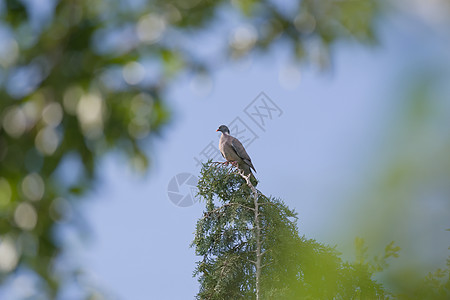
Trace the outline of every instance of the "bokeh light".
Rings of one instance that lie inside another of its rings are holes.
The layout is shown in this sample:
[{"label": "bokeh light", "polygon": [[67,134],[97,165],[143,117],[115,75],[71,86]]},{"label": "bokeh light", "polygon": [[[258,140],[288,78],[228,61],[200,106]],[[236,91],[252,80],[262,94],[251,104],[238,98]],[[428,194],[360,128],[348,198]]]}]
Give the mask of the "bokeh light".
[{"label": "bokeh light", "polygon": [[136,62],[129,62],[124,66],[123,71],[123,77],[126,82],[131,85],[135,85],[140,83],[144,78],[145,74],[145,70],[143,66],[140,63]]},{"label": "bokeh light", "polygon": [[19,56],[19,47],[16,41],[12,38],[5,38],[7,39],[2,39],[2,41],[0,44],[0,66],[1,66],[6,69],[11,66],[15,64]]},{"label": "bokeh light", "polygon": [[53,200],[49,210],[50,217],[55,221],[58,222],[64,222],[69,221],[72,215],[72,208],[70,203],[67,199],[60,197],[58,197]]},{"label": "bokeh light", "polygon": [[296,16],[294,20],[294,24],[297,30],[303,34],[309,34],[313,32],[315,30],[316,26],[316,22],[315,18],[311,14],[304,12]]},{"label": "bokeh light", "polygon": [[26,121],[26,117],[21,107],[17,106],[13,106],[4,110],[2,119],[3,119],[2,125],[4,129],[11,137],[18,138],[24,133],[27,125]]},{"label": "bokeh light", "polygon": [[40,92],[35,92],[28,100],[28,101],[23,104],[23,110],[26,116],[27,122],[27,129],[30,129],[35,126],[36,123],[41,119],[42,115],[42,111],[45,104],[45,99],[44,95]]},{"label": "bokeh light", "polygon": [[138,22],[136,27],[138,38],[142,41],[149,44],[155,43],[160,40],[166,28],[166,22],[162,16],[155,14],[149,14],[140,18]]},{"label": "bokeh light", "polygon": [[48,156],[54,154],[60,142],[60,138],[59,138],[58,134],[54,128],[50,126],[46,126],[40,130],[36,136],[35,140],[35,144],[36,148],[39,151],[44,155]]},{"label": "bokeh light", "polygon": [[30,200],[35,201],[41,200],[43,196],[45,191],[45,187],[44,182],[41,176],[37,173],[31,173],[26,176],[23,180],[21,185],[23,194]]},{"label": "bokeh light", "polygon": [[258,36],[257,32],[254,26],[248,24],[246,25],[242,25],[236,28],[232,33],[230,39],[230,46],[234,49],[239,52],[246,52],[250,50],[254,45],[257,40]]},{"label": "bokeh light", "polygon": [[37,213],[34,207],[30,204],[26,202],[21,202],[17,207],[14,214],[14,220],[18,227],[24,230],[33,230],[36,225],[38,217]]},{"label": "bokeh light", "polygon": [[99,95],[91,93],[92,94],[84,94],[80,99],[77,105],[77,116],[84,134],[88,138],[94,139],[98,137],[102,134],[103,130],[103,99]]},{"label": "bokeh light", "polygon": [[52,102],[45,107],[42,113],[42,118],[45,123],[51,127],[57,127],[61,122],[63,118],[63,113],[61,105],[57,102]]},{"label": "bokeh light", "polygon": [[8,236],[2,236],[0,239],[0,272],[8,272],[14,269],[16,266],[18,262],[19,256],[18,250],[15,244],[14,239],[7,235]]},{"label": "bokeh light", "polygon": [[63,101],[64,108],[67,113],[72,115],[76,115],[78,103],[80,99],[83,95],[83,90],[81,87],[77,86],[72,86],[66,90],[64,94]]}]

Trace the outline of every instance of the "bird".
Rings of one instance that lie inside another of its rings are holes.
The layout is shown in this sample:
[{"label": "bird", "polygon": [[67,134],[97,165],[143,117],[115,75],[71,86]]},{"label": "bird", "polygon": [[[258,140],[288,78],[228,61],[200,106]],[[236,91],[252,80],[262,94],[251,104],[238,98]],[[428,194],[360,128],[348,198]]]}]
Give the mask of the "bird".
[{"label": "bird", "polygon": [[256,169],[254,167],[250,158],[241,142],[236,138],[230,135],[230,131],[228,127],[224,125],[220,125],[216,132],[222,132],[219,143],[219,149],[222,155],[226,160],[228,162],[237,162],[238,168],[243,171],[245,176],[251,174],[254,176],[251,171],[253,169],[256,173]]}]

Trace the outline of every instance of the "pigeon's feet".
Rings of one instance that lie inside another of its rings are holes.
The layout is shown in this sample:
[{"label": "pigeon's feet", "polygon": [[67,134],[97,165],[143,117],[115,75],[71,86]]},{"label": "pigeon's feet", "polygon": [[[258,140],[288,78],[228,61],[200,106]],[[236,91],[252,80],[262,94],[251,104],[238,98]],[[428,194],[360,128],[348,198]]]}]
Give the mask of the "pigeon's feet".
[{"label": "pigeon's feet", "polygon": [[227,161],[222,163],[227,166],[230,164],[233,166],[237,167],[237,162],[235,161]]}]

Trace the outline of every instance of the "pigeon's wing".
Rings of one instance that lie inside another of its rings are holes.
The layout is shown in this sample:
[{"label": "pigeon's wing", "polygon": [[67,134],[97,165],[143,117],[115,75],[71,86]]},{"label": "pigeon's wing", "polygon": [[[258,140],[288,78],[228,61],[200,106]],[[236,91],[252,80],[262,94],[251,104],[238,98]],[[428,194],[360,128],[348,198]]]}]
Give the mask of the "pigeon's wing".
[{"label": "pigeon's wing", "polygon": [[256,171],[252,163],[250,158],[241,142],[236,138],[233,138],[231,143],[232,147],[239,157],[249,166],[256,172]]}]

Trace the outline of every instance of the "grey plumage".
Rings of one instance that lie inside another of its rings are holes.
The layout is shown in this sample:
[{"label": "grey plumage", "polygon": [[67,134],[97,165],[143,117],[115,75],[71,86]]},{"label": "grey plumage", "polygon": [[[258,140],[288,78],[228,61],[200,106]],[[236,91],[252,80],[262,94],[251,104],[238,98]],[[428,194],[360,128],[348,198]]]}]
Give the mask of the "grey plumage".
[{"label": "grey plumage", "polygon": [[251,159],[247,153],[241,142],[236,138],[231,136],[228,127],[222,124],[216,131],[222,132],[222,134],[219,143],[219,148],[224,158],[228,161],[236,161],[238,165],[239,169],[243,170],[245,175],[250,174],[252,168],[256,173],[256,171],[252,163]]}]

